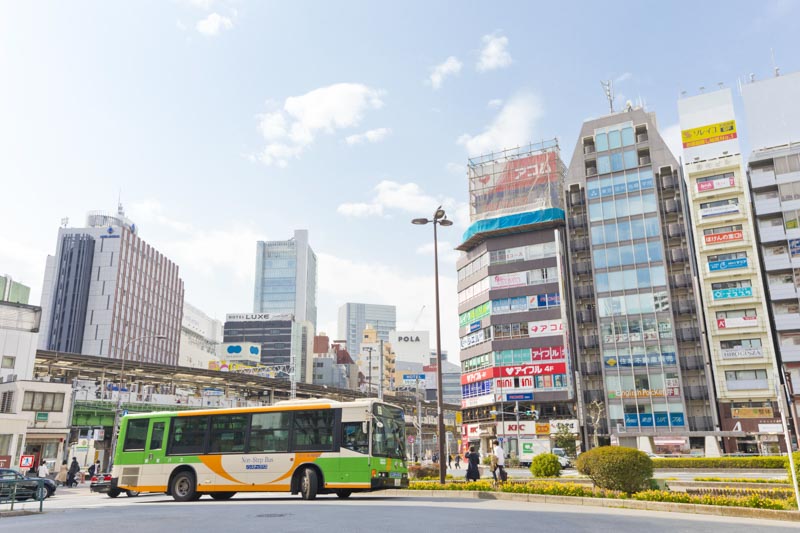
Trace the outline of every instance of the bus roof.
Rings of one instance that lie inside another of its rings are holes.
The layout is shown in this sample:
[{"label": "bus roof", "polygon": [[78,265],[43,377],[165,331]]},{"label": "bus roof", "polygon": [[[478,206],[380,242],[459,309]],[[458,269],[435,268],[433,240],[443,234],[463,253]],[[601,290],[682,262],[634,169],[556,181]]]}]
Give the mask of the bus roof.
[{"label": "bus roof", "polygon": [[383,402],[375,398],[367,398],[344,402],[337,401],[327,398],[319,398],[317,399],[287,400],[277,402],[273,405],[252,407],[216,408],[174,411],[159,411],[144,413],[127,414],[127,418],[174,417],[211,415],[216,414],[237,414],[257,412],[264,412],[311,409],[324,409],[354,407],[368,407],[375,403],[383,403],[391,405],[387,402]]}]

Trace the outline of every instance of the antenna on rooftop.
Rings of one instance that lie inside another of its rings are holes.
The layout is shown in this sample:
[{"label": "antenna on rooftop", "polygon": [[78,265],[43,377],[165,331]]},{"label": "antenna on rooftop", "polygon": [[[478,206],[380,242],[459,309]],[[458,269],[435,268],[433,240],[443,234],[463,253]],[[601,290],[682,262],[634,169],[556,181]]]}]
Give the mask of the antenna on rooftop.
[{"label": "antenna on rooftop", "polygon": [[775,77],[779,77],[780,73],[779,71],[780,71],[779,67],[776,66],[775,59],[774,49],[770,49],[771,58],[771,62],[774,74]]},{"label": "antenna on rooftop", "polygon": [[614,113],[613,104],[614,97],[613,88],[613,80],[609,80],[605,81],[600,82],[609,103],[610,113]]}]

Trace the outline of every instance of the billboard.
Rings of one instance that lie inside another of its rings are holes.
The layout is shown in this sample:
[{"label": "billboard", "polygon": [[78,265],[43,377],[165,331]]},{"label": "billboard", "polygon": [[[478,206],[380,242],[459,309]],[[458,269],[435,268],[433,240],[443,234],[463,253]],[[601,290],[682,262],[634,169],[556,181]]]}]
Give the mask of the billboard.
[{"label": "billboard", "polygon": [[491,288],[509,288],[513,287],[526,286],[528,282],[527,277],[527,271],[523,272],[504,274],[498,274],[491,277]]},{"label": "billboard", "polygon": [[699,182],[696,183],[698,192],[703,192],[728,188],[735,186],[735,181],[734,177],[726,177],[713,180]]},{"label": "billboard", "polygon": [[294,315],[286,313],[281,314],[269,313],[238,313],[236,314],[226,314],[226,322],[242,322],[265,321],[287,321],[294,320]]},{"label": "billboard", "polygon": [[533,322],[529,322],[529,337],[533,338],[538,337],[561,335],[564,333],[564,322],[560,319],[552,319],[554,320],[549,320]]},{"label": "billboard", "polygon": [[[682,140],[684,148],[690,148],[703,145],[720,142],[737,138],[736,124],[734,119],[722,122],[694,127],[682,131]],[[731,184],[726,186],[732,186],[732,182]]]},{"label": "billboard", "polygon": [[555,207],[560,207],[560,184],[563,166],[559,158],[557,145],[552,147],[517,153],[503,152],[499,157],[475,162],[471,161],[468,169],[470,194],[470,214],[472,222],[486,218]]},{"label": "billboard", "polygon": [[389,336],[389,341],[396,356],[397,361],[408,362],[422,364],[428,364],[430,357],[430,333],[427,331],[390,331]]},{"label": "billboard", "polygon": [[741,268],[746,268],[748,265],[748,261],[746,257],[727,260],[715,261],[709,261],[708,264],[709,270],[712,272],[724,270],[736,269]]},{"label": "billboard", "polygon": [[752,297],[753,295],[752,287],[737,287],[739,288],[720,289],[712,291],[712,296],[714,300],[729,299],[739,298]]},{"label": "billboard", "polygon": [[738,230],[736,231],[724,232],[720,233],[708,234],[704,235],[704,240],[705,244],[713,244],[729,242],[735,241],[739,241],[743,240],[743,230]]},{"label": "billboard", "polygon": [[688,164],[718,158],[725,152],[731,155],[740,153],[737,128],[733,104],[732,93],[729,88],[680,99],[678,103],[684,161]]},{"label": "billboard", "polygon": [[743,316],[745,317],[725,318],[720,318],[716,319],[718,329],[727,329],[747,327],[753,327],[758,325],[757,316]]}]

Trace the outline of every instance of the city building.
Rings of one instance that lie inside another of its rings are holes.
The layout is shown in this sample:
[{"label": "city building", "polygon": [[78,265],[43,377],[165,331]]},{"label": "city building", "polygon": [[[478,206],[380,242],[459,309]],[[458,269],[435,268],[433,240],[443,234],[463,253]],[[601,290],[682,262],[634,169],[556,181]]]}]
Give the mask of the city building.
[{"label": "city building", "polygon": [[[790,404],[795,434],[800,442],[800,431],[798,415],[800,411],[800,107],[797,103],[797,96],[800,92],[800,72],[747,83],[741,87],[748,127],[748,139],[752,150],[748,165],[749,183],[755,211],[756,235],[763,273],[764,287],[778,362],[785,374],[791,400]],[[773,430],[760,437],[774,440]],[[763,410],[772,409],[771,418],[777,417],[772,404]]]},{"label": "city building", "polygon": [[317,258],[309,243],[308,230],[295,230],[294,237],[284,241],[257,241],[255,288],[254,293],[254,313],[292,314],[298,322],[310,322],[316,329],[317,317]]},{"label": "city building", "polygon": [[696,274],[680,169],[658,132],[655,115],[629,106],[626,110],[583,122],[566,181],[573,323],[576,356],[579,367],[585,445],[618,444],[652,452],[687,452],[695,448],[709,454],[720,453],[714,433],[716,413],[710,374],[706,371],[707,355],[701,340],[702,315],[694,286]]},{"label": "city building", "polygon": [[289,379],[294,368],[296,381],[304,383],[313,383],[313,326],[309,321],[299,322],[290,314],[251,313],[227,314],[223,332],[223,343],[253,343],[261,346],[260,364],[273,368],[276,376]]},{"label": "city building", "polygon": [[336,343],[331,343],[328,336],[322,334],[314,337],[313,384],[344,389],[357,390],[358,384],[358,367],[346,350]]},{"label": "city building", "polygon": [[[0,382],[20,380],[30,380],[33,376],[33,367],[38,341],[41,318],[41,307],[3,301],[0,305]],[[0,412],[4,411],[0,406]]]},{"label": "city building", "polygon": [[390,341],[390,332],[396,330],[396,307],[391,305],[368,304],[358,303],[346,303],[339,308],[338,317],[338,337],[346,341],[348,351],[352,354],[361,354],[361,341],[364,330],[370,325],[377,330],[378,340]]},{"label": "city building", "polygon": [[219,320],[213,319],[187,302],[184,302],[181,329],[178,366],[201,368],[209,368],[209,363],[218,359],[217,348],[222,341],[222,324]]},{"label": "city building", "polygon": [[[59,228],[56,254],[48,257],[42,294],[42,323],[39,341],[41,349],[145,362],[153,362],[178,365],[184,290],[178,266],[139,237],[137,227],[126,217],[120,204],[117,215],[90,211],[84,228]],[[165,335],[166,339],[156,339],[156,335]]]},{"label": "city building", "polygon": [[389,336],[389,340],[395,353],[398,362],[413,362],[421,364],[426,364],[430,358],[431,351],[430,346],[430,333],[427,331],[390,331]]},{"label": "city building", "polygon": [[378,331],[374,326],[368,323],[362,334],[360,345],[360,353],[357,361],[360,377],[359,385],[362,390],[376,394],[380,387],[384,394],[393,390],[395,385],[395,368],[396,364],[395,355],[391,343],[380,338]]},{"label": "city building", "polygon": [[0,276],[0,301],[25,304],[29,304],[30,289],[29,287],[13,280],[9,275]]},{"label": "city building", "polygon": [[767,305],[762,282],[751,201],[739,143],[731,89],[721,90],[680,99],[678,105],[682,134],[685,175],[698,271],[705,318],[704,327],[710,353],[722,432],[745,433],[739,436],[726,435],[723,440],[726,453],[775,454],[780,450],[773,428],[780,427],[774,378],[776,366]]},{"label": "city building", "polygon": [[[573,420],[571,427],[578,427],[573,378],[574,372],[568,341],[571,299],[565,297],[565,261],[566,253],[565,218],[562,199],[565,168],[561,160],[558,143],[554,140],[471,159],[468,165],[471,223],[457,249],[463,252],[457,262],[462,405],[462,446],[474,445],[485,451],[494,437],[508,441],[507,452],[519,454],[519,437],[534,440],[541,450],[549,450],[551,445],[549,426],[550,420]],[[517,431],[517,424],[507,425],[516,406],[521,412],[536,410],[540,411],[541,430],[537,432],[534,424],[527,424],[524,431]]]}]

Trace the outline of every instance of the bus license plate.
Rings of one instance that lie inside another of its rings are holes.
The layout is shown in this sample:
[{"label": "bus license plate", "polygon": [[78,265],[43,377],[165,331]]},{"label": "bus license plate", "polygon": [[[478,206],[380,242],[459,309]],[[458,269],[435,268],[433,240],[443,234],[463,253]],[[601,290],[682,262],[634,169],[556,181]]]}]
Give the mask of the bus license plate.
[{"label": "bus license plate", "polygon": [[401,484],[401,479],[394,479],[394,485],[396,486],[400,486]]},{"label": "bus license plate", "polygon": [[389,474],[391,478],[402,478],[402,473],[400,472],[390,472]]}]

